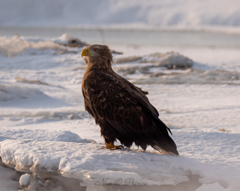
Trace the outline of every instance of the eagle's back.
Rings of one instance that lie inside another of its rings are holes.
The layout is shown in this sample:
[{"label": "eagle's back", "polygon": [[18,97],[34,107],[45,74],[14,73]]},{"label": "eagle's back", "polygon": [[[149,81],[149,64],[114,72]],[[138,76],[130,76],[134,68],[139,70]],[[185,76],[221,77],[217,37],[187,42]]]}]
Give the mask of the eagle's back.
[{"label": "eagle's back", "polygon": [[[99,123],[99,120],[106,120],[111,126],[113,128],[123,136],[123,140],[130,140],[141,146],[142,148],[146,149],[146,145],[150,145],[158,150],[162,149],[173,153],[178,154],[175,143],[168,134],[169,129],[158,117],[158,112],[150,103],[142,90],[118,75],[114,71],[96,70],[89,70],[85,72],[82,84],[82,90],[84,98],[85,108],[95,119],[96,123]],[[121,142],[121,138],[119,138]]]}]

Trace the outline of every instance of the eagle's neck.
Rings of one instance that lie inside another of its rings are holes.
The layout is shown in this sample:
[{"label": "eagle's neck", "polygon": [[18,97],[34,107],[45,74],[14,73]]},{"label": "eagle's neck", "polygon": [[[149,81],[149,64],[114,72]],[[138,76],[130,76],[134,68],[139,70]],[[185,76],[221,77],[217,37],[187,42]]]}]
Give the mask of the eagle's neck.
[{"label": "eagle's neck", "polygon": [[111,71],[111,62],[110,60],[100,59],[97,60],[86,58],[85,61],[87,65],[86,72],[90,71],[91,70],[106,70],[106,71],[110,69]]},{"label": "eagle's neck", "polygon": [[111,65],[111,61],[107,67],[106,64],[99,65],[98,63],[87,62],[85,59],[85,61],[87,65],[85,72],[83,76],[82,85],[82,87],[84,87],[84,83],[85,81],[92,72],[92,71],[96,70],[94,71],[108,71],[115,72],[112,69]]}]

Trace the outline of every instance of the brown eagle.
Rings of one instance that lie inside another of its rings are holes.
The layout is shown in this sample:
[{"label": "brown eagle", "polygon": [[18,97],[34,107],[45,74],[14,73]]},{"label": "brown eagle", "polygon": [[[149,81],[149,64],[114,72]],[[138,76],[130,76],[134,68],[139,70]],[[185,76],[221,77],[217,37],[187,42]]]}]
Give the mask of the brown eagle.
[{"label": "brown eagle", "polygon": [[173,154],[178,155],[176,145],[168,133],[168,131],[171,133],[170,129],[158,118],[159,114],[155,107],[151,104],[146,96],[148,92],[142,90],[131,83],[114,72],[111,66],[112,60],[112,55],[107,45],[99,45],[95,44],[89,46],[82,51],[81,56],[85,56],[85,61],[87,65],[82,82],[82,91],[86,111],[94,117],[95,121],[100,127],[101,135],[105,138],[106,149],[115,149],[121,147],[113,145],[115,141],[118,140],[125,146],[129,148],[134,143],[145,151],[149,144],[155,149],[165,154]]}]

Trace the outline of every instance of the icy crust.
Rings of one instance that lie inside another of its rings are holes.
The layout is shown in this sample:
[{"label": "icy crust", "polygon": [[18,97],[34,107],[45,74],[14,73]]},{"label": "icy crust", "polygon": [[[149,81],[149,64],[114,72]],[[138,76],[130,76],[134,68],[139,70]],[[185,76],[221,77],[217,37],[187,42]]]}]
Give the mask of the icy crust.
[{"label": "icy crust", "polygon": [[83,181],[83,185],[94,185],[103,184],[113,184],[121,180],[121,185],[126,185],[130,179],[138,185],[176,185],[182,182],[189,182],[189,176],[194,174],[203,175],[200,171],[201,167],[207,171],[205,166],[200,164],[195,161],[181,157],[164,156],[159,154],[146,152],[132,151],[112,151],[103,149],[103,145],[83,142],[84,143],[64,142],[42,141],[26,140],[6,140],[1,142],[1,157],[4,164],[19,171],[29,173],[35,173],[45,177],[50,177],[52,175],[60,174],[65,177],[79,179]]},{"label": "icy crust", "polygon": [[[79,142],[51,141],[46,139],[42,141],[37,140],[25,139],[12,140],[8,139],[1,142],[0,147],[0,155],[3,163],[9,167],[14,168],[18,171],[31,174],[33,173],[41,179],[50,179],[57,176],[66,177],[65,181],[72,179],[79,180],[81,186],[104,186],[108,185],[129,186],[157,186],[170,185],[175,186],[185,182],[190,182],[192,176],[197,177],[198,187],[203,183],[203,188],[214,187],[214,185],[225,190],[234,190],[239,186],[236,179],[237,175],[236,171],[232,171],[230,179],[225,176],[230,173],[223,168],[219,169],[218,166],[203,164],[193,159],[185,157],[164,156],[153,152],[144,152],[137,150],[113,151],[103,149],[104,145],[92,143],[83,140]],[[27,181],[20,179],[21,182],[25,184]]]},{"label": "icy crust", "polygon": [[[160,186],[167,185],[176,186],[182,183],[191,183],[193,175],[197,178],[195,188],[203,184],[202,188],[214,187],[218,187],[224,190],[235,190],[239,185],[237,179],[238,175],[238,171],[223,165],[220,169],[218,164],[212,164],[202,163],[194,159],[182,156],[178,157],[161,155],[153,151],[144,152],[135,148],[131,150],[117,150],[113,151],[104,149],[104,145],[95,143],[90,140],[83,140],[77,135],[68,131],[29,130],[2,130],[0,135],[1,139],[0,148],[0,156],[3,163],[9,167],[24,173],[34,174],[39,179],[53,179],[57,177],[65,177],[62,181],[66,182],[71,179],[79,180],[82,186],[96,186],[117,185],[122,186],[126,185],[131,186]],[[23,175],[19,180],[21,185],[26,185],[29,180],[29,175]],[[30,182],[34,182],[31,175]]]},{"label": "icy crust", "polygon": [[[159,185],[166,184],[175,185],[183,181],[188,181],[187,173],[182,170],[174,170],[171,166],[171,162],[167,159],[171,157],[162,156],[157,154],[122,151],[111,151],[103,149],[103,145],[88,143],[68,143],[64,142],[42,141],[20,140],[6,140],[1,143],[1,156],[3,163],[19,171],[31,173],[43,174],[60,173],[63,177],[74,178],[83,180],[87,184],[93,184],[99,182],[103,179],[108,179],[108,184],[113,183],[118,179],[124,179],[131,178],[140,183],[145,183],[149,185]],[[149,177],[147,172],[151,172]]]}]

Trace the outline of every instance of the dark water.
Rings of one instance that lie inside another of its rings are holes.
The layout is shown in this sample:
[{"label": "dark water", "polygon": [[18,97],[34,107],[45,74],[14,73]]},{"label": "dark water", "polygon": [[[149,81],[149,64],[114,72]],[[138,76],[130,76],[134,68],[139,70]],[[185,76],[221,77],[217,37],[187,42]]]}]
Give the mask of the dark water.
[{"label": "dark water", "polygon": [[240,48],[240,34],[215,33],[213,32],[187,31],[169,31],[163,30],[155,31],[133,30],[128,29],[128,30],[102,29],[90,29],[68,28],[44,28],[10,27],[0,27],[0,36],[4,36],[9,37],[17,34],[21,36],[38,36],[44,38],[51,38],[60,36],[64,33],[67,33],[73,37],[76,37],[88,43],[116,44],[123,45],[132,45],[167,46],[177,46],[210,47]]}]

